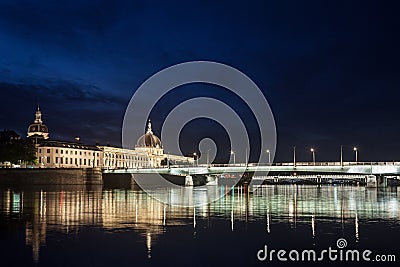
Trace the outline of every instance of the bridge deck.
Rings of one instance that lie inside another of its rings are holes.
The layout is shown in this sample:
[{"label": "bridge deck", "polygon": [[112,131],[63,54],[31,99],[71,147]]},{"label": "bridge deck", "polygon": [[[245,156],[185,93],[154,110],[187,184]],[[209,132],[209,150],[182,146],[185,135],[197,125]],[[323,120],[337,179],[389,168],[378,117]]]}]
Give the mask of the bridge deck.
[{"label": "bridge deck", "polygon": [[400,175],[400,162],[345,162],[342,164],[339,162],[319,162],[315,163],[305,162],[300,162],[295,165],[292,163],[278,163],[271,165],[242,164],[216,165],[180,166],[176,166],[168,168],[146,168],[124,169],[120,169],[104,170],[105,173],[149,173],[168,174],[181,175],[204,174],[241,173],[248,172],[263,173],[272,172],[321,173],[352,174],[373,174]]}]

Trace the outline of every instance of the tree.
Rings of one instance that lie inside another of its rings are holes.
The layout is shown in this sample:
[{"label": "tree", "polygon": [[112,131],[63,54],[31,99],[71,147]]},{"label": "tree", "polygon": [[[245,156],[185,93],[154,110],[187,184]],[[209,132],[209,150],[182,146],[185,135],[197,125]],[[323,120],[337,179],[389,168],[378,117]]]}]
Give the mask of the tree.
[{"label": "tree", "polygon": [[13,137],[8,139],[10,131],[6,130],[0,133],[1,136],[0,141],[0,162],[10,162],[13,164],[18,164],[22,163],[31,164],[35,163],[36,159],[36,148],[34,144],[29,140],[25,140],[18,138]]}]

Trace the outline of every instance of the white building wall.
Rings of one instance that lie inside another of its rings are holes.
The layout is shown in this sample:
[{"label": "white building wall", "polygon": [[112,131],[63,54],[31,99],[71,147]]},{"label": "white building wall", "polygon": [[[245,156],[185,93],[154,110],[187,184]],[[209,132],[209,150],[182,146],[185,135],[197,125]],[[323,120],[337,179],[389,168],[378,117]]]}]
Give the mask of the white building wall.
[{"label": "white building wall", "polygon": [[71,167],[69,168],[78,167],[76,168],[85,167],[101,167],[101,157],[102,151],[86,149],[67,148],[63,147],[43,146],[39,146],[37,150],[38,167],[49,168],[60,168]]},{"label": "white building wall", "polygon": [[100,167],[104,169],[140,168],[146,168],[150,167],[155,168],[161,167],[161,161],[166,158],[175,163],[182,164],[194,163],[192,158],[174,155],[167,155],[163,153],[162,149],[155,149],[149,150],[147,154],[145,149],[128,149],[105,146],[98,146],[99,150],[76,148],[77,147],[86,147],[77,145],[75,148],[60,145],[61,146],[41,146],[37,147],[37,156],[38,162],[37,167],[42,168],[73,168],[96,167]]}]

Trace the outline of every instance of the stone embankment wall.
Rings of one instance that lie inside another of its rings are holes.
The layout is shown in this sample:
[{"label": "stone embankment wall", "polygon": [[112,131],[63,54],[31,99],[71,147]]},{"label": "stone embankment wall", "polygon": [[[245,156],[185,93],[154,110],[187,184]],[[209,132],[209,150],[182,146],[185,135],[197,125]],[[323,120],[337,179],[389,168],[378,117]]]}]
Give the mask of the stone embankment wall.
[{"label": "stone embankment wall", "polygon": [[102,176],[102,172],[100,168],[46,168],[24,169],[9,169],[0,169],[0,184],[5,185],[99,185],[103,184]]}]

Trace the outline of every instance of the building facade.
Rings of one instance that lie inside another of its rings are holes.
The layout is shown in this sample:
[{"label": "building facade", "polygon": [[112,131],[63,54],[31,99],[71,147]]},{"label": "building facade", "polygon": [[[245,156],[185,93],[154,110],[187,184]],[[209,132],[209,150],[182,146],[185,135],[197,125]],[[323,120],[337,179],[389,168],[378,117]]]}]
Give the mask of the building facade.
[{"label": "building facade", "polygon": [[131,168],[139,168],[152,167],[148,159],[147,154],[142,152],[131,149],[127,149],[115,147],[105,146],[98,146],[102,152],[103,157],[102,158],[102,168],[107,169]]},{"label": "building facade", "polygon": [[80,143],[51,140],[41,141],[37,146],[37,153],[38,167],[54,168],[93,167],[102,167],[102,150],[96,146],[85,145]]},{"label": "building facade", "polygon": [[47,126],[43,124],[41,111],[38,106],[34,123],[29,126],[27,136],[36,144],[37,152],[37,163],[35,167],[44,168],[78,168],[99,167],[104,169],[141,168],[156,168],[161,167],[169,162],[173,164],[193,164],[194,158],[175,155],[165,155],[160,139],[153,133],[150,119],[146,133],[138,139],[137,143],[134,149],[130,149],[108,146],[96,146],[83,144],[77,139],[73,142],[53,140],[49,140],[49,134]]}]

